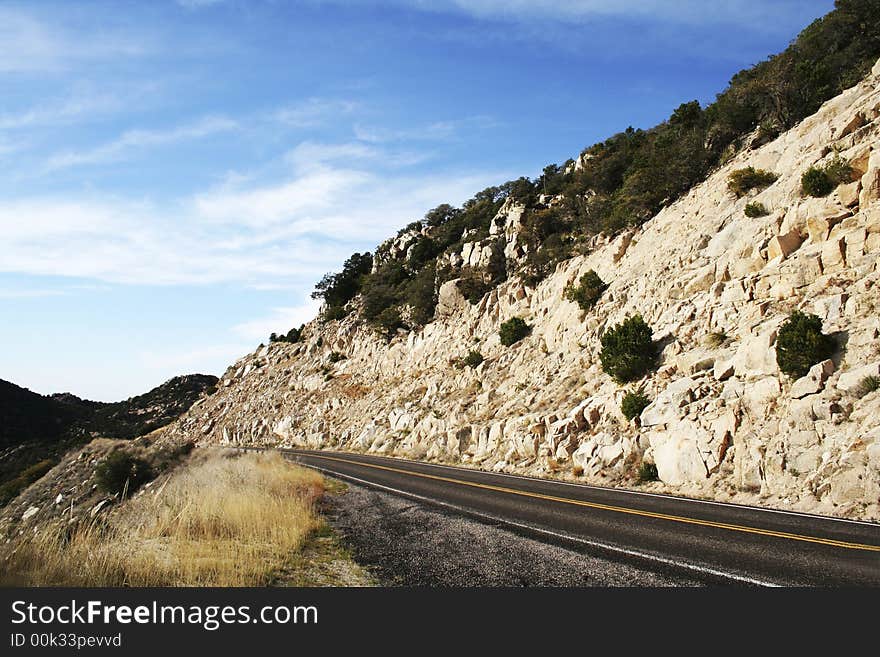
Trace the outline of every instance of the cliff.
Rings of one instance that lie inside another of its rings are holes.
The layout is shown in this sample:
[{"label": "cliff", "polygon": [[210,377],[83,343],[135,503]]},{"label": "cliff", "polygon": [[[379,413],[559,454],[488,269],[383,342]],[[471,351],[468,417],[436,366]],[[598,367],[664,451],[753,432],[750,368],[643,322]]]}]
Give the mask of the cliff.
[{"label": "cliff", "polygon": [[[367,452],[461,464],[500,471],[560,477],[601,485],[634,486],[639,465],[656,463],[659,481],[641,485],[648,490],[874,519],[880,517],[880,393],[863,388],[862,381],[880,375],[879,257],[880,253],[880,61],[865,80],[822,105],[819,111],[767,143],[743,150],[641,226],[609,238],[596,236],[580,256],[564,261],[534,287],[512,277],[470,304],[455,280],[441,283],[435,317],[421,329],[384,336],[352,316],[305,326],[299,343],[273,342],[231,365],[219,382],[217,394],[201,399],[165,432],[164,441],[195,439],[204,444],[278,445]],[[612,326],[637,313],[650,325],[660,352],[658,369],[631,386],[620,386],[603,372],[598,356],[602,334]],[[796,308],[819,316],[837,346],[835,355],[796,381],[780,372],[774,348],[779,327]],[[451,266],[487,267],[500,246],[509,262],[527,257],[528,245],[521,240],[523,208],[510,198],[492,221],[488,237],[465,242],[461,251],[444,256]],[[848,161],[855,175],[824,198],[802,196],[801,174],[838,156]],[[565,297],[564,290],[592,269],[610,286],[588,313]],[[778,174],[775,183],[738,198],[727,189],[731,172],[751,166]],[[532,326],[530,335],[508,348],[499,343],[500,323],[516,315]],[[652,403],[630,422],[619,410],[624,393],[640,387]],[[384,257],[406,257],[408,240],[419,235],[418,229],[382,246]],[[477,367],[461,367],[461,359],[475,349],[485,358]],[[746,203],[761,203],[769,212],[765,216],[745,217]],[[550,209],[558,199],[543,196],[538,203]]]}]

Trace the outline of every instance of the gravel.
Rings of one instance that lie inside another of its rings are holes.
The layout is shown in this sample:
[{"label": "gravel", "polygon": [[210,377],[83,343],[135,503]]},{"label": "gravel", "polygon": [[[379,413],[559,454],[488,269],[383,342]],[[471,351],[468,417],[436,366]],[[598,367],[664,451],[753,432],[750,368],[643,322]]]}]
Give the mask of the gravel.
[{"label": "gravel", "polygon": [[467,587],[471,586],[608,587],[631,586],[697,586],[702,582],[675,574],[655,572],[639,566],[582,553],[522,536],[502,527],[479,522],[443,509],[422,504],[388,493],[348,483],[347,491],[334,497],[329,510],[330,521],[339,533],[343,543],[359,564],[367,568],[383,586]]}]

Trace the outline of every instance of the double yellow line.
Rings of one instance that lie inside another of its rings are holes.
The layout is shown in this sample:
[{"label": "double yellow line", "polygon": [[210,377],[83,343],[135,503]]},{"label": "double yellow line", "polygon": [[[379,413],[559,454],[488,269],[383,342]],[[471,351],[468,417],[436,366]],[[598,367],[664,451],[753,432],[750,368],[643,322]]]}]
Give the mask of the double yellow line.
[{"label": "double yellow line", "polygon": [[753,534],[830,546],[847,549],[875,552],[880,552],[880,545],[863,544],[798,534],[679,516],[555,496],[441,476],[409,471],[403,469],[367,463],[359,461],[321,455],[309,454],[308,457],[390,472],[457,485],[566,504],[637,516]]}]

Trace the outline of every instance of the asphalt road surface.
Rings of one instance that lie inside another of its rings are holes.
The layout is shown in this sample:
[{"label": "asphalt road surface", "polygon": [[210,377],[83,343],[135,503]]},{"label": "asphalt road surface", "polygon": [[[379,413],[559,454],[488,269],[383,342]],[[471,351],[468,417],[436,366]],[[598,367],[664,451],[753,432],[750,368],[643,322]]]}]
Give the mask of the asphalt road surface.
[{"label": "asphalt road surface", "polygon": [[674,573],[710,583],[797,586],[880,586],[880,528],[878,524],[760,508],[509,475],[360,454],[298,450],[280,450],[294,460],[346,480],[459,513],[552,543],[666,573]]}]

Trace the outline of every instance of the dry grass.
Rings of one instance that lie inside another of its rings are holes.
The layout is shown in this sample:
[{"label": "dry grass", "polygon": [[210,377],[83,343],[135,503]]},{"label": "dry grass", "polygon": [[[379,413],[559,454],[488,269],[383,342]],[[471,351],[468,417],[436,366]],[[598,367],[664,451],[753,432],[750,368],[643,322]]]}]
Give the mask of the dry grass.
[{"label": "dry grass", "polygon": [[323,477],[312,471],[293,466],[276,453],[249,453],[241,455],[217,451],[195,459],[143,494],[121,506],[106,523],[77,528],[68,537],[62,529],[48,527],[21,545],[4,563],[3,583],[30,585],[133,586],[253,586],[268,585],[322,523],[313,506],[324,490]]}]

